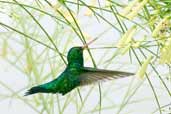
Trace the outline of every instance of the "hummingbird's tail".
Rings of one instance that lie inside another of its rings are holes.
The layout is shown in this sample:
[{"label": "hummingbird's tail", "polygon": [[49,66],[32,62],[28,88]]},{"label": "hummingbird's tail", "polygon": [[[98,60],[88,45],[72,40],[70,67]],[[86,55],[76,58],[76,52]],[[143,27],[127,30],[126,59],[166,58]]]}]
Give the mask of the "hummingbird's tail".
[{"label": "hummingbird's tail", "polygon": [[41,86],[37,86],[33,87],[26,92],[24,96],[26,96],[38,93],[42,93],[46,92],[44,93],[48,92],[47,89]]}]

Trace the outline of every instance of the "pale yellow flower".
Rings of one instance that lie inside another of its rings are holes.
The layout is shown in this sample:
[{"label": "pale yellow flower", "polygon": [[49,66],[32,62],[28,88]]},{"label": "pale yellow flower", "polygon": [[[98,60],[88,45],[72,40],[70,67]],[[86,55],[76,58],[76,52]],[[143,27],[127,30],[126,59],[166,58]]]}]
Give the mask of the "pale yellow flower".
[{"label": "pale yellow flower", "polygon": [[135,34],[136,30],[136,26],[131,27],[128,31],[127,29],[127,33],[126,31],[125,33],[121,38],[116,45],[116,47],[120,48],[119,49],[119,53],[122,55],[123,55],[127,52],[128,52],[131,46],[131,44],[133,40],[133,35]]},{"label": "pale yellow flower", "polygon": [[122,37],[117,44],[117,47],[120,48],[128,46],[129,44],[132,40],[132,38],[136,31],[136,26],[131,27],[128,31],[127,29],[127,31]]},{"label": "pale yellow flower", "polygon": [[121,13],[121,15],[125,16],[126,14],[127,16],[128,12],[129,14],[132,9],[134,5],[135,7],[136,3],[137,5],[139,0],[135,0],[131,2],[128,4],[129,5],[125,7]]},{"label": "pale yellow flower", "polygon": [[121,52],[119,52],[123,55],[128,52],[131,46],[131,44],[128,44],[125,48],[121,49]]},{"label": "pale yellow flower", "polygon": [[154,38],[158,36],[158,34],[159,36],[161,32],[159,31],[164,30],[168,27],[166,26],[171,26],[168,24],[170,24],[170,20],[168,19],[171,17],[167,16],[165,17],[159,22],[155,28],[152,33],[152,35]]},{"label": "pale yellow flower", "polygon": [[153,57],[151,56],[149,56],[144,62],[140,68],[138,70],[136,74],[138,77],[142,79],[142,77],[143,79],[146,72],[148,65],[151,61]]},{"label": "pale yellow flower", "polygon": [[164,64],[170,64],[171,62],[171,39],[169,39],[166,43],[165,41],[164,48],[163,46],[160,50],[160,56],[159,63]]},{"label": "pale yellow flower", "polygon": [[147,37],[146,36],[142,38],[139,40],[134,40],[134,38],[133,37],[136,32],[137,28],[136,30],[136,26],[131,27],[128,31],[127,29],[127,31],[118,42],[116,45],[117,49],[118,47],[120,51],[120,54],[124,55],[127,51],[128,52],[131,47],[136,48],[140,47],[142,42],[146,40]]},{"label": "pale yellow flower", "polygon": [[159,19],[157,15],[153,15],[155,16],[151,16],[148,22],[148,23],[150,26],[154,26],[157,20],[158,22]]},{"label": "pale yellow flower", "polygon": [[127,15],[127,18],[131,20],[136,16],[138,15],[138,13],[148,1],[149,0],[143,0],[143,1],[138,4],[140,5],[138,5],[134,8],[132,9],[133,11]]},{"label": "pale yellow flower", "polygon": [[138,15],[139,11],[143,8],[146,3],[148,3],[149,0],[141,0],[143,1],[137,0],[136,0],[132,1],[132,2],[128,4],[128,6],[124,8],[123,12],[121,12],[121,15],[125,17],[126,17],[131,20]]},{"label": "pale yellow flower", "polygon": [[[73,18],[67,9],[60,4],[57,4],[53,6],[53,8],[56,12],[57,11],[61,12],[64,16],[70,23],[74,22]],[[72,14],[75,18],[76,16],[76,14],[75,13],[71,11]]]}]

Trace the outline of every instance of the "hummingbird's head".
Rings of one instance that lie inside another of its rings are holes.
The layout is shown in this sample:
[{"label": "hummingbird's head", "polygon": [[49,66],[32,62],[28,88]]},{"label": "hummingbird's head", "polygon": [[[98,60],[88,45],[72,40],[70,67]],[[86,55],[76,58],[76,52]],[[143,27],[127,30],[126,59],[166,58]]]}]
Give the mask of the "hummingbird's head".
[{"label": "hummingbird's head", "polygon": [[73,63],[77,63],[81,65],[83,65],[83,51],[85,48],[85,46],[81,47],[82,46],[78,47],[72,47],[69,51],[67,57],[67,59],[69,64]]}]

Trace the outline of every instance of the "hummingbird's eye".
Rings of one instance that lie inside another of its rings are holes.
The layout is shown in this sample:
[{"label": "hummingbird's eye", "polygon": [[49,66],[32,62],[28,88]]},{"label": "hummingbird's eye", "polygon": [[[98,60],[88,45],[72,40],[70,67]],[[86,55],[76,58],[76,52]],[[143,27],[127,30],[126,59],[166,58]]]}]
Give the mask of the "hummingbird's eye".
[{"label": "hummingbird's eye", "polygon": [[83,50],[79,47],[77,49],[78,54],[79,53]]}]

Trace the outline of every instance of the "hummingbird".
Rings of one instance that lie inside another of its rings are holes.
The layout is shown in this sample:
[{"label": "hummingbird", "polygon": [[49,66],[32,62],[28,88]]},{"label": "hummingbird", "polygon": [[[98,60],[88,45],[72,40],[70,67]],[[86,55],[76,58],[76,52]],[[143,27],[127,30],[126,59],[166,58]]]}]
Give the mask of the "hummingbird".
[{"label": "hummingbird", "polygon": [[84,50],[88,47],[86,46],[80,46],[76,47],[72,47],[69,51],[67,55],[67,59],[68,63],[64,71],[55,79],[47,83],[36,86],[33,87],[26,92],[25,95],[26,96],[38,93],[54,93],[52,94],[58,93],[64,95],[70,92],[74,89],[78,87],[87,85],[103,81],[108,80],[117,79],[127,77],[135,74],[133,73],[125,72],[121,71],[117,71],[101,69],[93,68],[89,67],[85,67],[84,65],[83,50]]}]

